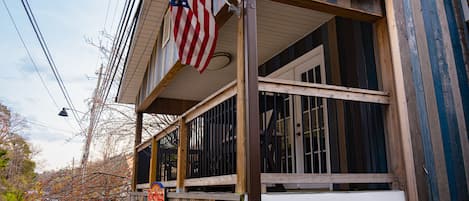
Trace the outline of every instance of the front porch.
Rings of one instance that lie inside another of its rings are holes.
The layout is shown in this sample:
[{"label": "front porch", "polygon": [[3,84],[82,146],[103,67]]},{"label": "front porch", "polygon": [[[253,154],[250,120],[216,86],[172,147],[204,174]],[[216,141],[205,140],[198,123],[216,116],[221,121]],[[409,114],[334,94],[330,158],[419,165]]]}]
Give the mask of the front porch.
[{"label": "front porch", "polygon": [[[246,192],[249,151],[246,138],[253,137],[261,140],[253,145],[260,148],[259,156],[253,159],[260,162],[260,180],[262,199],[273,200],[296,192],[301,200],[302,195],[319,196],[334,195],[336,200],[344,196],[365,200],[362,195],[385,196],[389,194],[399,197],[410,187],[405,165],[414,165],[404,153],[409,147],[402,135],[395,87],[395,80],[386,20],[377,15],[361,14],[354,17],[335,11],[328,14],[327,9],[297,5],[297,1],[280,1],[257,0],[257,42],[248,44],[240,33],[240,17],[228,13],[226,5],[217,10],[217,22],[220,26],[216,52],[226,56],[229,61],[221,64],[213,61],[204,73],[200,74],[191,67],[181,65],[175,56],[176,50],[172,36],[165,39],[164,30],[160,31],[143,77],[143,84],[137,91],[130,87],[122,100],[129,101],[132,93],[138,93],[135,102],[138,113],[177,114],[178,120],[136,147],[135,187],[138,192],[146,191],[154,181],[161,182],[168,191],[168,198],[177,198],[219,200],[240,200],[240,192]],[[250,84],[256,91],[248,97],[245,91],[246,76],[255,74],[258,80]],[[257,106],[255,115],[247,114],[246,107]],[[246,128],[246,124],[257,125],[258,134]],[[253,56],[247,54],[254,46],[258,53]],[[249,65],[246,57],[257,61]],[[251,122],[246,120],[252,116],[258,116]],[[141,115],[136,127],[141,126]]]},{"label": "front porch", "polygon": [[[388,93],[380,91],[269,78],[259,77],[259,98],[261,138],[261,176],[262,192],[275,201],[275,192],[293,192],[312,193],[338,191],[375,191],[392,190],[394,186],[399,186],[397,178],[388,171],[386,158],[388,157],[384,137],[384,123],[382,118],[370,120],[369,118],[381,116],[389,109],[390,98]],[[236,101],[237,84],[233,81],[180,116],[178,120],[168,127],[137,147],[139,158],[137,177],[137,189],[148,189],[150,180],[161,182],[169,191],[168,198],[185,198],[221,196],[227,199],[240,196],[234,192],[238,177],[236,173],[237,162]],[[331,140],[330,131],[338,128],[337,122],[328,121],[326,116],[333,116],[338,102],[355,108],[369,109],[361,114],[366,120],[353,120],[362,124],[372,124],[376,127],[372,134],[382,136],[380,140],[373,140],[363,136],[350,134],[354,141],[342,142],[353,148],[344,149],[348,166],[340,165],[341,160],[331,160],[331,156],[340,158],[339,139]],[[183,187],[186,192],[182,194],[176,193],[176,187]],[[292,126],[294,122],[303,122],[302,126]],[[146,169],[140,167],[148,167],[148,172],[139,172]],[[371,147],[367,149],[358,146]]]}]

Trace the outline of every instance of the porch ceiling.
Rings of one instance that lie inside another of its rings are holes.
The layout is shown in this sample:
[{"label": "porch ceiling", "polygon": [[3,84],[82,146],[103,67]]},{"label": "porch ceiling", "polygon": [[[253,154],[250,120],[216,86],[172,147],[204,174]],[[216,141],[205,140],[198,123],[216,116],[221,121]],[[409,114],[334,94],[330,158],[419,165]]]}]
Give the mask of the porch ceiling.
[{"label": "porch ceiling", "polygon": [[[334,16],[324,13],[271,1],[267,0],[257,0],[258,46],[258,60],[260,65],[295,42],[316,29],[321,25],[330,20]],[[236,78],[236,49],[237,17],[233,15],[219,31],[219,36],[217,44],[216,52],[229,52],[232,56],[232,62],[226,68],[214,71],[206,70],[203,74],[199,74],[193,67],[184,67],[175,77],[160,95],[159,97],[188,100],[202,100],[220,88]]]}]

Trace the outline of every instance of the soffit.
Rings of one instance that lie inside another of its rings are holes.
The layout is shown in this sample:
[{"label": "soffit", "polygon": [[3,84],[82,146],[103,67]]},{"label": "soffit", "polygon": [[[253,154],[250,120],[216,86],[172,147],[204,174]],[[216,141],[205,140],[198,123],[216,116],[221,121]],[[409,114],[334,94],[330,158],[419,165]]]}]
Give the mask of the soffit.
[{"label": "soffit", "polygon": [[122,103],[135,103],[135,100],[142,83],[147,66],[151,56],[152,50],[156,41],[163,19],[164,14],[168,6],[168,0],[144,0],[142,7],[142,10],[139,16],[134,35],[132,39],[131,45],[121,83],[120,84],[118,95],[117,102]]}]

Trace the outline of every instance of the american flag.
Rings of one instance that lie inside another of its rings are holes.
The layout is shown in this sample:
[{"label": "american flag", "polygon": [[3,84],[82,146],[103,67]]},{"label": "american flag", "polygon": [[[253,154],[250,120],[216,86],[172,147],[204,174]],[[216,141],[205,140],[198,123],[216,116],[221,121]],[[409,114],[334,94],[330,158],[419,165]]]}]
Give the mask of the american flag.
[{"label": "american flag", "polygon": [[171,13],[174,30],[173,32],[175,41],[178,48],[178,53],[181,64],[191,65],[197,69],[201,73],[205,70],[210,61],[215,49],[218,34],[215,19],[212,13],[212,0],[170,0],[171,8]]}]

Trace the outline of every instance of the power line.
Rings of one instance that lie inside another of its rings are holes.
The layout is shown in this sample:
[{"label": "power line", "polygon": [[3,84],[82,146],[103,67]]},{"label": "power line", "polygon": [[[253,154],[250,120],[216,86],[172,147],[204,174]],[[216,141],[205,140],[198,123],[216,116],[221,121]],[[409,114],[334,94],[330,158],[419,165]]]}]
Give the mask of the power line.
[{"label": "power line", "polygon": [[32,120],[30,120],[26,119],[27,122],[41,127],[46,128],[53,130],[62,132],[67,133],[73,133],[73,131],[63,129],[52,127],[43,122]]},{"label": "power line", "polygon": [[[57,103],[57,102],[53,96],[44,79],[40,72],[38,67],[36,63],[32,57],[31,53],[22,36],[12,14],[11,13],[5,1],[3,0],[2,1],[3,3],[11,21],[14,26],[16,32],[22,44],[25,49],[29,59],[31,62],[35,71],[39,78],[42,85],[45,89],[48,95],[48,96],[52,102],[56,107],[57,111],[60,108]],[[68,119],[66,119],[66,122],[68,126],[72,127]]]},{"label": "power line", "polygon": [[22,44],[25,49],[28,56],[28,57],[33,65],[35,71],[39,77],[41,82],[43,86],[46,90],[49,97],[53,103],[57,108],[57,109],[61,108],[59,107],[56,101],[53,97],[46,83],[45,83],[44,79],[40,73],[38,68],[35,62],[32,57],[28,47],[25,42],[22,36],[14,19],[5,1],[6,0],[2,0],[3,4],[5,7],[12,23],[13,23],[14,27],[19,38]]},{"label": "power line", "polygon": [[[133,34],[134,30],[134,26],[136,22],[136,18],[140,9],[141,0],[134,13],[134,17],[129,27],[129,21],[132,16],[132,12],[134,11],[135,1],[132,1],[132,4],[130,6],[130,1],[127,1],[127,3],[122,14],[120,21],[119,29],[117,31],[117,36],[115,39],[113,48],[114,50],[112,55],[108,64],[108,71],[107,75],[106,82],[102,87],[101,92],[101,96],[104,104],[106,102],[114,80],[117,72],[119,68],[123,56],[126,49],[128,49],[130,45],[128,41]],[[98,121],[103,109],[102,107],[98,117]]]},{"label": "power line", "polygon": [[112,31],[114,26],[114,21],[117,13],[118,7],[120,0],[115,1],[116,4],[115,5],[114,11],[111,21],[111,26],[109,30]]},{"label": "power line", "polygon": [[[135,0],[131,1],[127,0],[120,18],[119,26],[117,30],[117,35],[114,39],[110,61],[107,65],[106,76],[100,89],[99,97],[103,104],[99,110],[97,117],[95,120],[95,127],[97,127],[102,113],[104,109],[103,105],[107,103],[106,102],[118,69],[124,53],[128,45],[128,41],[134,29],[133,28],[136,22],[136,18],[134,18],[129,27],[129,21],[132,16],[133,10],[136,17],[140,9],[140,2],[136,10],[134,10]],[[117,60],[117,65],[114,64]],[[123,40],[125,36],[125,41]]]},{"label": "power line", "polygon": [[110,5],[110,1],[112,0],[108,0],[107,3],[106,13],[105,17],[106,15],[103,27],[104,32],[105,31],[108,18],[109,11]]},{"label": "power line", "polygon": [[72,113],[81,131],[83,131],[84,130],[81,125],[75,108],[67,90],[62,79],[55,63],[50,52],[46,42],[39,27],[32,11],[27,0],[22,0],[22,4],[25,11],[32,26],[36,36],[41,46],[42,51],[45,55],[51,69],[62,93],[66,101],[68,106],[72,109]]}]

